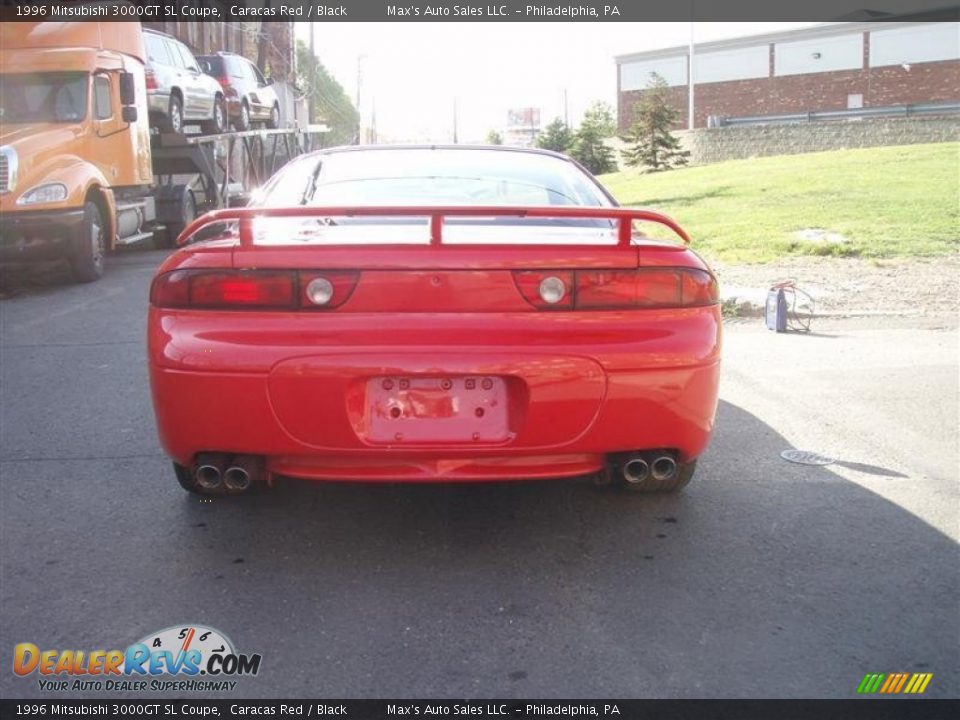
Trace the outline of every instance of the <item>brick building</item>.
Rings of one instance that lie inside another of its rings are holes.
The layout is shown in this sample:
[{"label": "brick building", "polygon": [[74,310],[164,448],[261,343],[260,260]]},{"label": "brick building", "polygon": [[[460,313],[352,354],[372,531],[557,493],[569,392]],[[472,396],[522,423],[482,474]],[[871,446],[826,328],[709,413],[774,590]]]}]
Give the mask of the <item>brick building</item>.
[{"label": "brick building", "polygon": [[[693,67],[696,127],[705,127],[709,116],[732,117],[756,116],[826,110],[960,101],[960,24],[953,22],[852,22],[825,24],[793,31],[696,44]],[[639,100],[654,71],[667,81],[672,102],[682,115],[678,127],[687,128],[689,60],[688,46],[616,56],[618,79],[618,125],[624,131],[632,122],[634,104]]]}]

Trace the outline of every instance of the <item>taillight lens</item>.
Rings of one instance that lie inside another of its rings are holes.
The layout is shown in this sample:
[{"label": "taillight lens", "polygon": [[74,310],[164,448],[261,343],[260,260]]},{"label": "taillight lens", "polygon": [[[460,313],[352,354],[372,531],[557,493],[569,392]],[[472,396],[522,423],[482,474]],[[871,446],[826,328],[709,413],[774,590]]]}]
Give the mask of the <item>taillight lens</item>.
[{"label": "taillight lens", "polygon": [[[240,310],[245,309],[272,310],[333,309],[347,300],[355,287],[359,272],[301,272],[276,270],[178,270],[156,277],[151,288],[151,303],[157,307]],[[320,295],[315,292],[308,294],[307,289],[313,281],[316,288],[324,280],[330,285],[329,299],[324,304],[315,301]]]},{"label": "taillight lens", "polygon": [[[514,275],[517,286],[526,300],[539,309],[613,310],[635,308],[677,308],[709,305],[718,302],[718,288],[712,274],[702,270],[689,268],[644,268],[636,270],[534,271],[518,271]],[[552,304],[545,302],[539,293],[540,284],[552,277],[564,278],[569,289],[562,303]]]},{"label": "taillight lens", "polygon": [[526,300],[539,309],[571,309],[573,305],[574,273],[570,271],[518,271],[513,274],[517,287]]},{"label": "taillight lens", "polygon": [[330,272],[301,272],[299,276],[300,280],[300,306],[304,309],[331,309],[342,305],[352,293],[357,283],[359,273],[352,271],[334,271]]},{"label": "taillight lens", "polygon": [[154,71],[148,69],[145,72],[145,85],[147,90],[156,90],[158,86],[157,84],[156,77]]}]

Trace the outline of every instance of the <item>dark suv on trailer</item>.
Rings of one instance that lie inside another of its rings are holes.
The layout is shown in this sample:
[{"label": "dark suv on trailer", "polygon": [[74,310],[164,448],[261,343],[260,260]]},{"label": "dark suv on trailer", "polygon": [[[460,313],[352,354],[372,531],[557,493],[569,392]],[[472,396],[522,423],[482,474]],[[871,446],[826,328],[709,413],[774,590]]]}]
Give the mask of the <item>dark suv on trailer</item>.
[{"label": "dark suv on trailer", "polygon": [[231,122],[239,130],[248,130],[254,122],[263,122],[268,128],[277,128],[280,124],[280,110],[278,97],[272,86],[272,79],[266,79],[256,65],[242,56],[227,52],[221,52],[214,55],[199,56],[198,60],[205,73],[212,76],[218,80],[226,98],[228,114]]}]

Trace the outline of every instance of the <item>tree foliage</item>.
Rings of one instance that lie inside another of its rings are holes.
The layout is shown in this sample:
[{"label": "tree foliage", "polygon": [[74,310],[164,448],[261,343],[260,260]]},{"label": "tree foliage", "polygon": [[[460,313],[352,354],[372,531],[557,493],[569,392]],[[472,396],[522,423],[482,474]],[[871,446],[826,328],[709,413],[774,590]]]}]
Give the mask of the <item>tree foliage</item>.
[{"label": "tree foliage", "polygon": [[598,101],[594,103],[586,110],[583,120],[574,135],[573,143],[570,149],[570,155],[583,165],[593,174],[601,174],[617,170],[613,150],[603,142],[614,135],[616,126],[610,106],[606,103]]},{"label": "tree foliage", "polygon": [[503,145],[503,137],[500,132],[492,129],[487,132],[485,140],[488,145]]},{"label": "tree foliage", "polygon": [[562,153],[568,153],[573,142],[573,133],[571,130],[561,118],[557,117],[548,124],[536,137],[536,144],[539,148]]},{"label": "tree foliage", "polygon": [[682,149],[679,139],[672,134],[671,130],[679,120],[680,112],[667,101],[668,86],[663,77],[655,73],[651,73],[650,80],[638,103],[634,107],[634,121],[631,127],[621,138],[626,145],[622,155],[625,163],[631,167],[642,166],[652,172],[660,171],[688,163],[689,152]]},{"label": "tree foliage", "polygon": [[357,136],[359,125],[359,115],[341,84],[333,77],[316,57],[311,55],[309,48],[303,41],[297,41],[298,82],[306,94],[311,117],[317,122],[324,122],[331,128],[324,138],[324,145],[328,146],[348,144],[352,143]]}]

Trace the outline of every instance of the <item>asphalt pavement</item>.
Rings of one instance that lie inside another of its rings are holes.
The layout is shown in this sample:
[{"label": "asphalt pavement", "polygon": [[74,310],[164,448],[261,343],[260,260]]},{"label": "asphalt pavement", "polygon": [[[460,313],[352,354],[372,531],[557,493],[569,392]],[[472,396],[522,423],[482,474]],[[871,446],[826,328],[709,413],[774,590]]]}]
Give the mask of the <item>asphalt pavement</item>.
[{"label": "asphalt pavement", "polygon": [[[11,672],[13,645],[29,641],[45,649],[111,649],[172,625],[201,623],[224,631],[241,652],[263,654],[260,674],[242,679],[228,697],[424,698],[853,697],[865,672],[933,672],[926,696],[955,698],[960,690],[960,556],[958,552],[958,339],[956,319],[819,321],[810,336],[770,334],[754,319],[728,325],[717,431],[691,486],[676,496],[636,496],[567,481],[463,486],[361,485],[284,481],[271,493],[205,502],[180,490],[155,437],[145,362],[145,321],[148,281],[163,252],[133,252],[111,257],[105,279],[90,285],[9,277],[0,313],[0,658],[0,696],[38,696],[37,674],[22,679]],[[792,446],[833,456],[838,462],[820,467],[789,464],[779,454]]]}]

